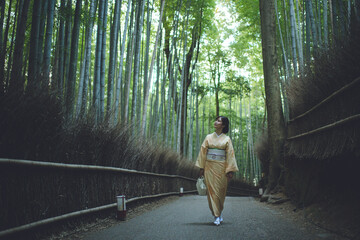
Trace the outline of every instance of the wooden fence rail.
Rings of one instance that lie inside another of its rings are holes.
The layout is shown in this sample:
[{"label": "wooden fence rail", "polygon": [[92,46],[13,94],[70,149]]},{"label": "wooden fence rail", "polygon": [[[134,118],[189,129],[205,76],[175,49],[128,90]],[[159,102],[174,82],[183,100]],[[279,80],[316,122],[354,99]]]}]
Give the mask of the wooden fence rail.
[{"label": "wooden fence rail", "polygon": [[[45,162],[25,160],[11,159],[4,158],[0,158],[0,166],[25,166],[39,168],[47,168],[66,169],[71,170],[92,171],[96,172],[101,171],[129,174],[136,174],[154,176],[165,178],[176,178],[183,179],[189,181],[196,182],[196,179],[186,177],[178,175],[174,175],[162,174],[140,171],[121,168],[101,166],[88,165],[72,164],[68,164],[49,162]],[[117,207],[117,203],[113,203],[105,205],[96,207],[88,209],[72,212],[58,216],[45,219],[26,224],[1,231],[0,232],[0,238],[19,233],[26,230],[30,230],[48,224],[80,216],[113,208]],[[136,202],[135,201],[153,198],[162,197],[173,195],[179,195],[181,192],[170,192],[166,193],[162,193],[153,195],[149,195],[131,198],[126,200],[126,203]],[[245,192],[253,192],[248,195],[254,195],[254,190],[243,189],[229,186],[229,189]],[[184,194],[194,193],[198,192],[195,189],[190,191],[183,191]],[[234,194],[237,192],[228,191]]]},{"label": "wooden fence rail", "polygon": [[114,167],[98,166],[91,165],[69,164],[49,162],[45,162],[25,160],[12,159],[0,158],[0,165],[21,165],[25,166],[44,167],[51,168],[74,169],[78,170],[101,171],[106,171],[123,173],[147,175],[154,176],[172,178],[179,178],[192,181],[196,181],[196,179],[186,177],[178,175],[173,175],[153,173],[149,172],[133,170],[121,168]]},{"label": "wooden fence rail", "polygon": [[[110,172],[128,174],[135,174],[153,176],[164,178],[175,178],[182,179],[193,182],[196,182],[196,179],[186,177],[178,175],[174,175],[162,174],[140,171],[121,168],[101,166],[88,165],[72,164],[56,163],[52,162],[45,162],[25,160],[14,159],[0,158],[0,166],[22,166],[40,168],[52,168],[61,169],[86,171],[103,172]],[[101,206],[83,210],[72,212],[58,216],[49,218],[26,224],[1,231],[0,232],[0,238],[27,230],[33,229],[44,225],[60,221],[65,220],[83,215],[101,211],[117,207],[117,203],[112,203],[105,205]],[[162,193],[153,195],[149,195],[131,198],[126,200],[126,203],[129,203],[141,200],[180,194],[180,192],[169,192],[167,193]],[[183,191],[184,194],[192,193],[196,193],[196,190],[190,191]]]},{"label": "wooden fence rail", "polygon": [[340,89],[334,92],[326,98],[304,113],[297,116],[289,120],[289,123],[291,123],[298,119],[299,119],[305,116],[318,108],[328,102],[333,98],[337,96],[347,90],[354,86],[356,84],[360,82],[360,77],[358,77],[350,83],[346,85]]},{"label": "wooden fence rail", "polygon": [[[109,209],[117,207],[117,203],[111,203],[113,204],[109,204],[89,209],[74,212],[62,215],[55,217],[49,218],[31,223],[5,230],[4,231],[0,231],[0,238],[21,232],[22,231],[33,229],[37,227],[40,227],[45,225],[48,224],[54,223],[62,220],[66,220],[71,218],[80,216]],[[169,193],[164,193],[160,194],[137,197],[129,199],[126,200],[126,203],[152,198],[162,197],[174,195],[178,195],[180,193],[178,192],[171,192]],[[197,192],[195,191],[184,191],[184,194],[193,193]]]},{"label": "wooden fence rail", "polygon": [[356,120],[360,120],[360,114],[359,114],[340,120],[335,122],[318,128],[310,131],[293,136],[292,136],[286,139],[288,140],[291,140],[314,134],[331,129],[337,127],[341,126],[345,124]]}]

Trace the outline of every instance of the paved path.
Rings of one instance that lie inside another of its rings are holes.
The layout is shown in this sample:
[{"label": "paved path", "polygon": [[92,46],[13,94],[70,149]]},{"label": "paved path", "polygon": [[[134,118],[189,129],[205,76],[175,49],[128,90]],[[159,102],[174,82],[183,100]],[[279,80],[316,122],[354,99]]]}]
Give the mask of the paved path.
[{"label": "paved path", "polygon": [[122,222],[110,228],[97,232],[90,233],[83,239],[90,240],[97,240],[104,239],[108,240],[127,239],[137,239],[141,240],[154,239],[158,240],[163,239],[216,239],[221,240],[226,239],[263,240],[325,240],[336,239],[328,233],[317,232],[312,233],[298,226],[289,220],[285,219],[280,213],[267,207],[266,204],[261,204],[249,197],[227,197],[225,203],[225,208],[223,213],[224,221],[219,227],[212,224],[213,219],[207,205],[207,201],[206,197],[192,195],[194,196],[184,196],[175,201],[165,205],[127,221]]}]

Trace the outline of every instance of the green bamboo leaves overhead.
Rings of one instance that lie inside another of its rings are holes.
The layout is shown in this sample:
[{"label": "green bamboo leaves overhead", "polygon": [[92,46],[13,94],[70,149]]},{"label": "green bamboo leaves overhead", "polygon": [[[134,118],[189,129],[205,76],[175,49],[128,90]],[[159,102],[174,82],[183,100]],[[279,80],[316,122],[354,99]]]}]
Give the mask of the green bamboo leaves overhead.
[{"label": "green bamboo leaves overhead", "polygon": [[[35,0],[29,1],[14,0],[10,1],[1,1],[0,6],[2,30],[0,39],[1,49],[0,70],[1,94],[9,92],[20,94],[48,91],[55,92],[62,101],[66,122],[70,123],[80,118],[91,117],[97,125],[105,122],[115,125],[119,123],[128,123],[134,126],[134,133],[155,134],[147,129],[165,132],[161,136],[166,137],[165,129],[179,129],[176,136],[172,135],[172,143],[179,133],[181,138],[181,151],[183,151],[185,140],[183,133],[186,127],[184,124],[187,117],[187,97],[198,58],[201,35],[210,24],[214,6],[214,1],[187,0],[183,1],[123,0]],[[148,128],[150,122],[149,115],[156,112],[159,123],[152,123],[157,127]],[[167,122],[165,115],[168,111],[179,120]],[[167,102],[165,96],[169,94],[170,97]],[[181,111],[176,110],[180,107]]]},{"label": "green bamboo leaves overhead", "polygon": [[276,0],[277,7],[276,12],[277,17],[278,33],[277,37],[280,44],[278,48],[280,59],[279,64],[280,70],[284,70],[282,76],[289,78],[297,78],[304,73],[306,66],[310,66],[312,60],[329,49],[341,45],[348,34],[350,30],[350,23],[352,18],[356,19],[360,16],[358,11],[359,7],[357,1],[345,0],[287,0]]},{"label": "green bamboo leaves overhead", "polygon": [[[86,119],[97,125],[115,126],[119,125],[129,127],[133,135],[141,135],[145,138],[160,142],[192,160],[196,158],[201,142],[205,135],[213,130],[212,123],[217,114],[227,115],[233,123],[230,134],[233,139],[241,167],[249,173],[244,174],[250,180],[258,175],[259,168],[253,153],[253,140],[264,114],[261,81],[261,55],[259,26],[254,25],[260,17],[252,1],[247,1],[251,7],[251,12],[243,15],[237,2],[208,0],[24,0],[0,1],[0,22],[3,27],[0,33],[0,95],[9,94],[33,94],[45,92],[55,94],[61,102],[66,125]],[[226,18],[216,19],[224,9],[229,9]],[[240,32],[249,25],[246,35]],[[252,96],[248,98],[250,90],[255,89]],[[251,140],[247,141],[248,135],[252,136]]]}]

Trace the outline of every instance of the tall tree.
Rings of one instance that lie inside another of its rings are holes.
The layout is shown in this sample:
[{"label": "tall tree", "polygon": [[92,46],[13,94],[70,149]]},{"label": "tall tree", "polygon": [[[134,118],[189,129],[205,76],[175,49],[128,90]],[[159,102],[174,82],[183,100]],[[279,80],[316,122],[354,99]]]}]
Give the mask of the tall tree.
[{"label": "tall tree", "polygon": [[[145,52],[144,63],[144,68],[143,73],[144,71],[144,75],[143,93],[144,91],[143,97],[143,101],[145,105],[145,94],[147,89],[148,81],[148,74],[149,64],[150,44],[151,30],[152,14],[152,10],[150,11],[150,0],[148,0],[147,3],[147,7],[146,34]],[[153,7],[153,6],[151,7],[152,9]]]},{"label": "tall tree", "polygon": [[57,81],[56,82],[56,87],[53,88],[58,90],[58,94],[62,98],[63,86],[64,72],[65,42],[65,20],[64,22],[65,14],[64,14],[66,7],[66,0],[61,0],[59,19],[58,41],[57,52],[58,50],[58,63],[57,70],[58,68],[58,73],[55,77]]},{"label": "tall tree", "polygon": [[297,37],[296,35],[297,31],[297,27],[296,23],[295,14],[294,8],[295,8],[293,0],[290,0],[290,20],[291,38],[291,44],[293,63],[294,73],[295,79],[298,75],[297,60],[297,46],[296,41],[297,43]]},{"label": "tall tree", "polygon": [[324,31],[324,47],[326,51],[328,48],[328,0],[324,0],[323,3],[323,15]]},{"label": "tall tree", "polygon": [[65,12],[65,19],[66,17],[65,26],[65,31],[64,52],[64,67],[63,65],[64,70],[63,77],[65,79],[62,79],[64,87],[62,94],[63,95],[65,100],[65,105],[66,103],[66,95],[68,91],[68,77],[70,65],[71,45],[71,36],[73,22],[72,19],[73,13],[72,4],[72,0],[67,0],[67,2]]},{"label": "tall tree", "polygon": [[47,16],[48,4],[49,1],[45,0],[42,0],[41,7],[40,21],[39,28],[39,39],[38,43],[37,62],[38,69],[37,71],[38,77],[37,75],[39,88],[40,87],[46,86],[45,85],[43,81],[44,80],[42,76],[43,76],[42,70],[44,57],[43,50],[44,43],[45,25]]},{"label": "tall tree", "polygon": [[88,87],[88,82],[90,73],[91,52],[92,34],[94,23],[94,19],[96,8],[96,0],[90,0],[89,17],[86,25],[85,34],[85,46],[84,55],[81,67],[79,83],[78,92],[77,106],[76,117],[83,117],[85,113],[88,97],[87,99]]},{"label": "tall tree", "polygon": [[136,28],[135,26],[136,31],[134,33],[135,40],[134,57],[134,71],[133,76],[132,97],[132,106],[131,119],[135,126],[139,126],[140,124],[140,116],[136,116],[136,112],[138,93],[139,71],[140,73],[140,57],[141,43],[142,33],[144,14],[144,10],[145,0],[139,0],[138,2],[137,9],[136,14],[137,12],[136,21]]},{"label": "tall tree", "polygon": [[[149,73],[148,78],[147,77],[148,81],[144,94],[143,117],[142,115],[142,130],[145,135],[146,118],[148,102],[149,91],[151,83],[153,69],[155,61],[157,47],[161,34],[160,35],[161,31],[162,19],[164,8],[165,0],[162,0],[160,14],[159,23],[157,31],[156,38],[153,51]],[[147,72],[145,72],[145,75],[147,75]]]},{"label": "tall tree", "polygon": [[31,91],[35,91],[39,89],[38,72],[39,71],[38,64],[38,52],[41,51],[39,44],[40,24],[40,19],[42,3],[43,1],[39,0],[35,0],[33,4],[32,22],[31,27],[30,45],[29,58],[28,77],[28,81],[27,90]]},{"label": "tall tree", "polygon": [[115,3],[115,7],[113,21],[111,28],[110,37],[110,52],[109,61],[108,78],[107,99],[107,114],[109,115],[112,106],[113,98],[114,80],[116,61],[116,56],[118,44],[119,29],[120,21],[121,5],[121,1],[116,1]]},{"label": "tall tree", "polygon": [[54,18],[54,14],[55,0],[50,0],[48,3],[48,7],[46,31],[45,41],[44,48],[44,57],[42,71],[42,81],[45,87],[48,85],[49,81],[50,67],[51,47],[53,30]]},{"label": "tall tree", "polygon": [[74,111],[75,95],[76,73],[77,69],[78,51],[80,27],[81,14],[82,2],[81,0],[77,0],[75,9],[74,18],[74,22],[71,39],[71,47],[69,67],[69,71],[67,79],[68,84],[67,85],[67,89],[65,101],[66,111],[65,115],[66,114],[67,121],[71,121],[72,120]]},{"label": "tall tree", "polygon": [[[12,0],[10,0],[8,10],[7,16],[6,25],[4,33],[3,34],[3,30],[1,27],[0,34],[0,96],[4,93],[5,81],[5,60],[7,52],[8,32],[9,32],[11,15],[12,5]],[[3,26],[5,14],[5,0],[0,1],[1,13],[1,17],[0,22],[1,26]],[[9,63],[7,63],[9,69]]]},{"label": "tall tree", "polygon": [[319,45],[318,41],[318,37],[317,30],[315,20],[313,9],[312,1],[310,0],[306,0],[306,10],[308,15],[309,13],[309,21],[311,32],[313,38],[312,38],[314,46],[314,51],[316,55]]},{"label": "tall tree", "polygon": [[[122,85],[123,71],[124,53],[125,51],[126,39],[128,28],[128,22],[130,10],[132,5],[133,5],[133,1],[129,0],[128,3],[124,27],[122,40],[120,53],[119,70],[118,76],[117,78],[115,107],[114,117],[114,121],[115,125],[118,122],[119,114],[120,101]],[[123,107],[122,105],[122,113],[123,111],[124,105]]]},{"label": "tall tree", "polygon": [[23,54],[25,38],[26,25],[28,12],[30,1],[24,1],[22,7],[19,7],[19,18],[17,24],[16,37],[14,49],[11,77],[9,87],[9,92],[23,92],[25,80],[20,70],[22,69],[23,65]]},{"label": "tall tree", "polygon": [[100,94],[101,88],[100,84],[101,78],[101,63],[102,49],[103,45],[102,43],[103,39],[102,34],[103,36],[103,24],[104,16],[105,0],[99,0],[98,18],[97,31],[96,49],[95,56],[94,77],[93,98],[93,110],[95,114],[95,122],[96,122],[100,121],[100,107],[101,109],[100,102]]},{"label": "tall tree", "polygon": [[268,178],[269,184],[266,190],[267,193],[274,188],[277,184],[278,179],[280,175],[280,168],[281,170],[280,162],[282,158],[282,154],[285,137],[285,127],[282,109],[279,85],[277,79],[278,79],[276,47],[276,34],[275,27],[276,23],[275,14],[275,0],[260,0],[261,30],[262,41],[263,59],[264,79],[266,99],[266,104],[268,115],[268,131],[270,151],[270,169]]},{"label": "tall tree", "polygon": [[123,105],[122,114],[122,118],[125,123],[127,123],[129,119],[129,103],[130,87],[132,72],[132,67],[134,48],[135,41],[134,32],[135,32],[134,25],[134,15],[135,15],[133,10],[135,7],[136,2],[133,2],[132,6],[131,7],[131,14],[130,19],[129,34],[128,32],[129,37],[127,46],[126,67],[125,78],[124,87],[123,102],[122,107]]},{"label": "tall tree", "polygon": [[103,21],[100,27],[103,29],[102,39],[101,44],[102,44],[101,51],[100,75],[100,107],[99,111],[100,117],[100,121],[103,121],[105,109],[104,110],[105,104],[105,85],[106,65],[106,42],[107,36],[106,32],[107,26],[107,16],[108,4],[108,0],[105,0],[103,12]]},{"label": "tall tree", "polygon": [[[202,1],[199,3],[200,11],[196,14],[194,14],[198,20],[196,24],[194,24],[192,31],[192,39],[191,44],[187,53],[186,54],[186,59],[183,66],[184,70],[183,71],[184,75],[183,77],[184,81],[183,82],[184,86],[181,94],[183,95],[181,103],[182,104],[181,111],[181,117],[180,142],[181,144],[180,149],[181,153],[185,151],[186,141],[184,134],[186,130],[187,108],[188,92],[190,86],[193,78],[192,73],[196,65],[198,59],[200,39],[202,31],[203,13],[203,9],[206,2]],[[188,7],[190,9],[190,1]],[[195,52],[196,46],[197,48],[197,52]],[[195,54],[195,59],[193,58]],[[191,69],[192,65],[194,67]],[[185,56],[185,51],[184,54]]]}]

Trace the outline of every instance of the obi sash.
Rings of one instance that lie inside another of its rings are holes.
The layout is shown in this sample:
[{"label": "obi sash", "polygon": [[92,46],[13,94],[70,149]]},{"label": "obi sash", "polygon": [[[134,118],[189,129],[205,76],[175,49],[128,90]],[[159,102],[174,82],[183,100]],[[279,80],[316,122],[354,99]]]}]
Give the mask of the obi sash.
[{"label": "obi sash", "polygon": [[215,149],[208,149],[207,155],[207,159],[212,160],[221,161],[225,161],[226,157],[225,154],[225,150],[219,149],[213,148]]}]

